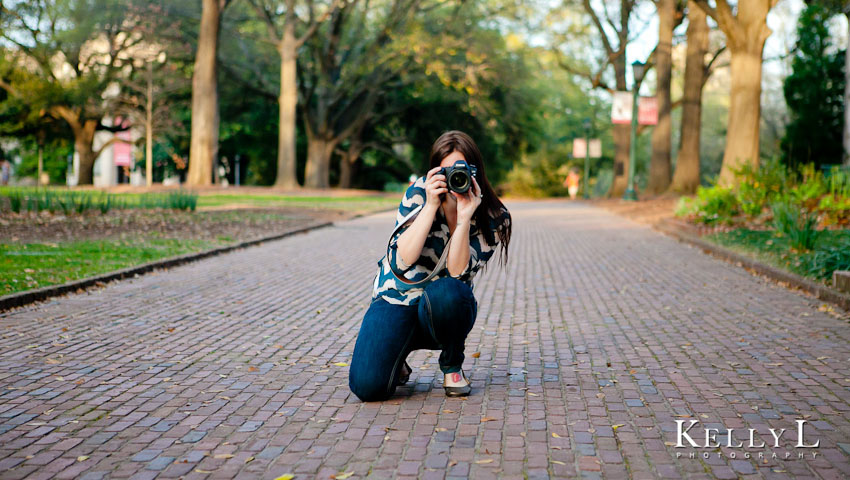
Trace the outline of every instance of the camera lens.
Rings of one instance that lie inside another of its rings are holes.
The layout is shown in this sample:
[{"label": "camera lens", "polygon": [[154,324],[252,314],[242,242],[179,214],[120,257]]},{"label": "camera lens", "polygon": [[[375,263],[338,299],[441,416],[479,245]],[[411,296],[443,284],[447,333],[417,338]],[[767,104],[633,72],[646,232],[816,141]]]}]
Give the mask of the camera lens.
[{"label": "camera lens", "polygon": [[457,192],[462,193],[466,191],[469,187],[470,180],[468,175],[465,171],[461,170],[456,170],[450,175],[449,180],[449,185],[451,189]]}]

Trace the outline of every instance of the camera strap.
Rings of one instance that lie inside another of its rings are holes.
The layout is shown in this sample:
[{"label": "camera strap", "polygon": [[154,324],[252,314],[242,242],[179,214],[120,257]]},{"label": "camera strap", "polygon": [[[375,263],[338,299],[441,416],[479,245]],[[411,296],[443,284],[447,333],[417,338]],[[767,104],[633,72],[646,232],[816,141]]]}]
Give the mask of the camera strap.
[{"label": "camera strap", "polygon": [[[403,277],[396,274],[395,270],[391,266],[390,270],[397,281],[397,289],[402,291],[422,286],[427,283],[439,272],[445,267],[451,242],[452,235],[450,235],[443,252],[435,267],[426,278],[419,281],[413,282]],[[418,205],[415,209],[408,214],[394,229],[390,235],[390,239],[387,245],[387,260],[389,264],[389,253],[390,243],[394,235],[410,220],[416,216],[423,207],[423,205]]]}]

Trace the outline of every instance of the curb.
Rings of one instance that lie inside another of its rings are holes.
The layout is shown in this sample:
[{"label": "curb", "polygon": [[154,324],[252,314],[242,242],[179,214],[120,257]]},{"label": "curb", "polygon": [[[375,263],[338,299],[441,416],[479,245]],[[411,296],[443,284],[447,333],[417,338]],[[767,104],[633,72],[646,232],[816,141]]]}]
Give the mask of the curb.
[{"label": "curb", "polygon": [[333,225],[333,222],[322,222],[282,233],[261,237],[231,245],[194,253],[190,253],[166,258],[119,270],[65,283],[11,294],[0,297],[0,312],[30,304],[56,296],[112,281],[132,277],[158,269],[172,267],[239,249],[313,230]]},{"label": "curb", "polygon": [[663,220],[652,225],[654,229],[674,237],[680,241],[696,246],[711,255],[742,267],[753,272],[763,275],[774,281],[787,284],[786,286],[796,288],[812,295],[816,298],[832,303],[850,312],[850,295],[842,293],[836,290],[793,273],[776,268],[757,261],[731,250],[712,243],[702,239],[697,236],[687,232],[674,220]]}]

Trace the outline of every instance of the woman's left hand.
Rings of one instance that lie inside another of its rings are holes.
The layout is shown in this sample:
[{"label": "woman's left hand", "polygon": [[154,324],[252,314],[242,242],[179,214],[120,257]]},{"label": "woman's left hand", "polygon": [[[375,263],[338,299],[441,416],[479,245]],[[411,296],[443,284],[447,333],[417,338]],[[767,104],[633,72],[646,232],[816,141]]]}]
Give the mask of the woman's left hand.
[{"label": "woman's left hand", "polygon": [[465,194],[458,194],[452,191],[449,192],[455,197],[457,203],[457,215],[459,220],[464,220],[469,221],[471,219],[482,200],[481,195],[481,190],[474,176],[472,178],[473,185]]}]

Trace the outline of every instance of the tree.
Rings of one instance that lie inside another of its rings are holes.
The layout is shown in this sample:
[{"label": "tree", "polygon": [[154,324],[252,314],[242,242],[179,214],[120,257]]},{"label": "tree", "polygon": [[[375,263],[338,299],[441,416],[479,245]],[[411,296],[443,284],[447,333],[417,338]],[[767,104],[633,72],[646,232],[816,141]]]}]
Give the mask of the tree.
[{"label": "tree", "polygon": [[212,181],[212,170],[218,149],[219,125],[219,114],[217,80],[217,51],[221,16],[232,0],[202,0],[202,11],[197,50],[192,78],[192,107],[190,157],[187,183],[191,185],[209,185]]},{"label": "tree", "polygon": [[[250,0],[260,18],[266,25],[269,37],[274,44],[280,57],[280,87],[278,99],[279,107],[279,126],[277,162],[278,166],[275,186],[287,188],[299,187],[296,176],[296,122],[297,90],[296,75],[298,51],[305,42],[316,33],[318,28],[338,6],[337,1],[326,7],[324,13],[317,18],[315,12],[315,1],[309,0],[305,2],[308,15],[306,20],[299,18],[296,12],[296,0],[272,1]],[[302,31],[300,35],[295,34],[299,26]],[[342,8],[347,4],[342,1]]]},{"label": "tree", "polygon": [[[626,75],[627,69],[626,48],[630,38],[630,20],[638,0],[620,0],[618,9],[612,12],[608,2],[601,2],[604,11],[600,14],[596,11],[589,0],[582,0],[583,11],[589,16],[597,37],[600,39],[604,53],[597,61],[597,67],[582,67],[562,58],[559,64],[568,71],[582,76],[589,80],[592,88],[602,88],[611,92],[627,90]],[[614,179],[608,194],[613,197],[621,197],[627,187],[629,163],[630,126],[626,124],[617,124],[612,127],[615,149]],[[614,84],[610,85],[606,80],[606,72],[613,66]]]},{"label": "tree", "polygon": [[680,146],[677,156],[675,173],[669,190],[679,193],[694,193],[700,182],[700,147],[702,100],[702,91],[707,75],[705,60],[709,43],[706,14],[690,0],[688,4],[688,20],[686,61],[682,107]]},{"label": "tree", "polygon": [[681,3],[676,0],[655,0],[659,21],[659,41],[654,53],[656,77],[657,78],[656,95],[658,107],[658,121],[652,132],[652,154],[650,163],[648,184],[646,189],[647,193],[656,194],[664,192],[669,186],[671,178],[671,133],[672,125],[671,112],[672,108],[671,97],[672,54],[673,31],[681,21],[682,16]]},{"label": "tree", "polygon": [[798,36],[792,63],[792,73],[785,79],[783,91],[791,116],[782,145],[784,163],[794,165],[813,163],[817,165],[841,163],[843,159],[842,135],[844,110],[844,63],[845,51],[833,52],[826,23],[831,15],[830,10],[814,2],[801,13],[797,32]]},{"label": "tree", "polygon": [[334,10],[322,27],[323,31],[309,40],[310,55],[299,57],[298,84],[303,102],[304,123],[308,141],[307,162],[305,172],[305,186],[313,188],[329,188],[330,158],[341,142],[358,130],[379,101],[384,92],[391,89],[389,83],[399,80],[399,76],[415,63],[410,51],[416,51],[416,45],[409,42],[417,29],[406,30],[415,14],[429,8],[435,8],[440,2],[425,7],[422,0],[387,0],[382,2],[366,3],[352,2],[347,8]]},{"label": "tree", "polygon": [[99,130],[117,131],[123,128],[105,125],[103,120],[109,115],[121,89],[121,79],[132,71],[131,52],[145,40],[137,32],[138,21],[144,13],[122,1],[98,0],[36,0],[0,5],[0,35],[12,46],[4,51],[4,67],[0,75],[0,85],[9,95],[26,104],[31,111],[40,112],[67,123],[73,135],[75,149],[79,157],[79,171],[78,184],[91,184],[93,180],[93,165],[98,156],[112,141],[107,142],[98,149],[93,148],[95,132]]},{"label": "tree", "polygon": [[767,16],[778,0],[749,0],[739,2],[735,13],[727,0],[715,0],[715,7],[711,6],[707,0],[695,0],[696,4],[715,20],[725,35],[731,56],[730,73],[731,77],[729,118],[726,143],[719,181],[721,185],[730,186],[735,184],[735,171],[746,164],[757,168],[759,161],[759,136],[762,59],[764,44],[771,32],[766,23]]}]

